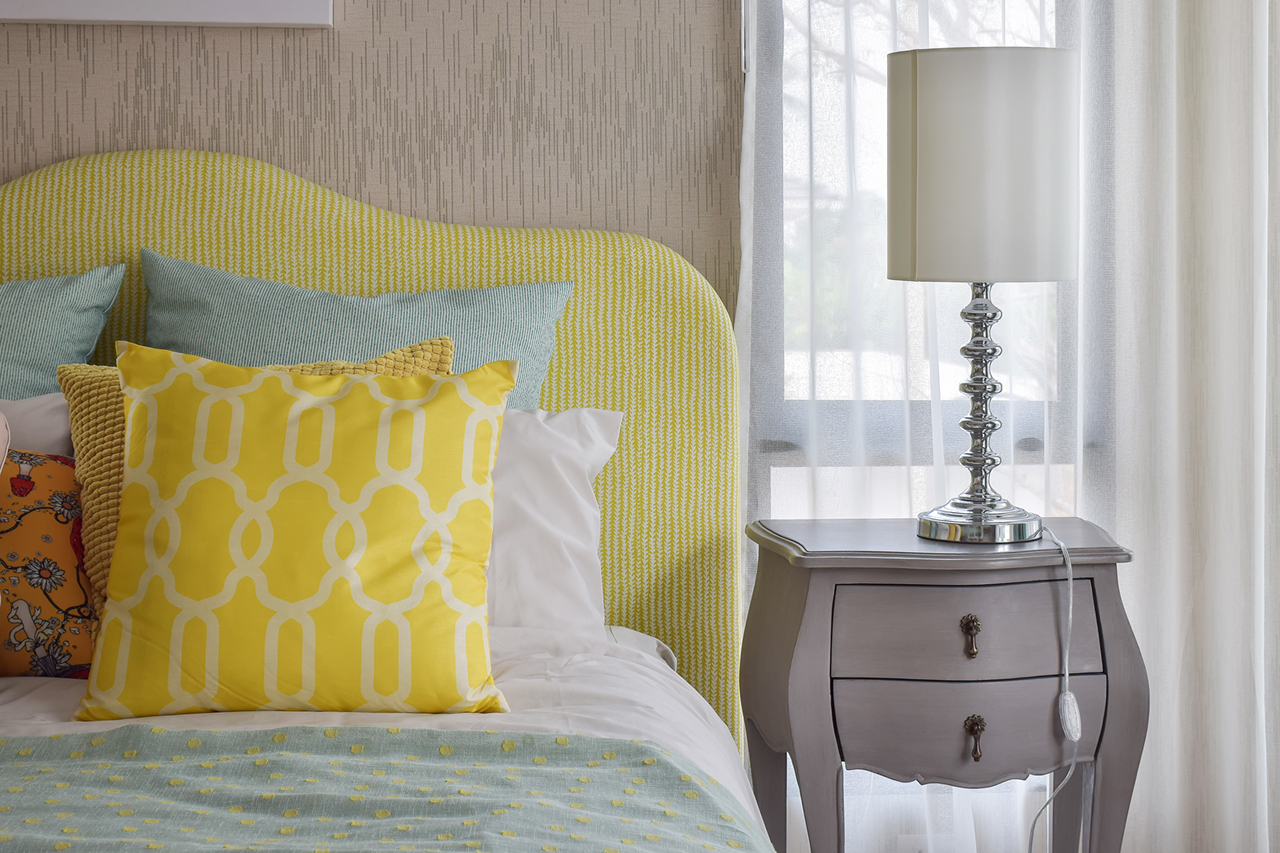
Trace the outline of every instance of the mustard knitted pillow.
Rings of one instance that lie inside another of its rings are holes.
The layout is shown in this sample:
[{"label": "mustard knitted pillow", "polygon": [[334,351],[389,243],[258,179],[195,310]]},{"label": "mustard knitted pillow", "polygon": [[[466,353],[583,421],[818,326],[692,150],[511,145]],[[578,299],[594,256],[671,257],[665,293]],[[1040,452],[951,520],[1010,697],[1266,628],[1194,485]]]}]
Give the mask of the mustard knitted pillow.
[{"label": "mustard knitted pillow", "polygon": [[[69,405],[71,430],[76,459],[76,474],[81,486],[82,526],[85,571],[92,587],[92,604],[97,615],[101,618],[112,554],[115,542],[122,483],[125,435],[125,417],[119,370],[111,366],[74,364],[59,367],[56,375]],[[453,343],[449,337],[440,337],[400,349],[363,363],[336,361],[273,368],[303,375],[448,375],[452,367]]]}]

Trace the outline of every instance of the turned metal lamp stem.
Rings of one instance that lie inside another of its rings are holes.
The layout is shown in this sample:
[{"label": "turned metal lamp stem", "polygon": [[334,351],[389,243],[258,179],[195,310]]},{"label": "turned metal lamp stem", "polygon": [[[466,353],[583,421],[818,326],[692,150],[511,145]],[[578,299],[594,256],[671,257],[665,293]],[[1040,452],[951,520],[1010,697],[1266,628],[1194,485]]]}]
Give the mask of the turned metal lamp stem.
[{"label": "turned metal lamp stem", "polygon": [[990,448],[991,435],[1003,425],[991,412],[990,402],[1002,389],[1001,383],[993,377],[989,366],[1003,351],[990,336],[990,329],[1003,315],[989,297],[991,283],[973,282],[971,300],[960,313],[971,329],[971,339],[960,351],[971,363],[970,379],[960,384],[960,390],[971,398],[970,414],[959,422],[972,438],[970,450],[960,456],[960,462],[971,473],[970,487],[958,497],[977,504],[984,504],[1001,498],[990,486],[991,471],[1002,461]]},{"label": "turned metal lamp stem", "polygon": [[951,541],[996,543],[1028,541],[1040,537],[1041,521],[1039,516],[1012,505],[995,491],[990,484],[991,473],[1002,461],[991,449],[991,437],[1002,425],[991,411],[991,399],[1002,390],[1002,384],[991,375],[990,365],[1003,351],[990,336],[991,328],[1003,315],[990,298],[991,282],[973,282],[970,301],[960,313],[971,329],[971,339],[960,351],[971,363],[970,377],[958,387],[971,399],[970,413],[958,422],[971,436],[970,450],[960,455],[959,461],[970,473],[970,485],[965,491],[942,506],[919,516],[918,532],[921,537]]}]

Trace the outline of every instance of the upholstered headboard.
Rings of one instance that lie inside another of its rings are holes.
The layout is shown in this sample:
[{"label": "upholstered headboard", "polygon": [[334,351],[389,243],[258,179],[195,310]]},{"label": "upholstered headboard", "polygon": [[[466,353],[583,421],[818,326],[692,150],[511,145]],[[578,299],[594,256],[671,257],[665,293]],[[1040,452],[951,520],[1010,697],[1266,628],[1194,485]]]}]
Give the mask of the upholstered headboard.
[{"label": "upholstered headboard", "polygon": [[582,230],[481,228],[425,222],[373,208],[254,159],[196,151],[135,151],[88,156],[50,166],[0,186],[0,281],[76,273],[107,264],[128,263],[125,283],[96,354],[105,363],[114,340],[144,341],[145,295],[138,259],[140,247],[234,272],[341,293],[362,294],[569,280],[576,286],[558,330],[557,349],[540,402],[549,411],[588,406],[625,411],[620,449],[596,483],[604,511],[602,551],[609,620],[660,637],[676,651],[683,673],[737,733],[739,716],[737,682],[740,617],[737,362],[728,314],[706,280],[674,251],[636,235]]}]

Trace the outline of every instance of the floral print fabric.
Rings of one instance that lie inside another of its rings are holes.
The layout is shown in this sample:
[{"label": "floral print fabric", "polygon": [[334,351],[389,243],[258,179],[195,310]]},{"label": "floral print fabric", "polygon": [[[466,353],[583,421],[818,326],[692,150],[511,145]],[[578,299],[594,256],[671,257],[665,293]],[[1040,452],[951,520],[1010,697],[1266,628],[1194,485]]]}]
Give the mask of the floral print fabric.
[{"label": "floral print fabric", "polygon": [[96,626],[87,593],[89,586],[83,570],[80,493],[74,472],[74,461],[66,457],[10,450],[0,471],[0,630],[4,633],[0,654],[0,676],[26,675],[87,678],[93,650],[93,633]]}]

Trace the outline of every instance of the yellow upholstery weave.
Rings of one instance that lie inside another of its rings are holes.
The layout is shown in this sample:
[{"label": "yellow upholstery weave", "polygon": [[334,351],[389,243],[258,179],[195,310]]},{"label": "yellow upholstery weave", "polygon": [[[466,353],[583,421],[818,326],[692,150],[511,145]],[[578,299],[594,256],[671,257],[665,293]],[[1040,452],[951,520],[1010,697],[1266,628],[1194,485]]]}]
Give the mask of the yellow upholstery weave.
[{"label": "yellow upholstery weave", "polygon": [[729,316],[708,283],[678,254],[643,237],[612,232],[469,227],[416,220],[361,204],[262,162],[223,154],[186,151],[136,151],[87,156],[47,167],[0,186],[0,281],[66,274],[120,261],[129,264],[124,286],[97,353],[106,362],[114,339],[144,341],[145,302],[138,260],[139,247],[234,272],[352,295],[571,279],[576,286],[558,330],[557,347],[541,402],[549,411],[589,406],[626,411],[619,450],[596,484],[603,511],[602,554],[608,616],[613,622],[656,635],[678,654],[682,673],[738,732],[737,676],[740,618],[737,361]]},{"label": "yellow upholstery weave", "polygon": [[[122,486],[125,434],[125,419],[119,372],[115,367],[95,365],[64,365],[58,369],[58,380],[68,403],[72,438],[76,450],[77,476],[82,492],[84,567],[92,588],[92,604],[97,615],[101,617],[116,532]],[[449,337],[440,337],[399,349],[362,363],[335,361],[272,368],[305,375],[378,375],[401,376],[450,373],[454,345]]]}]

